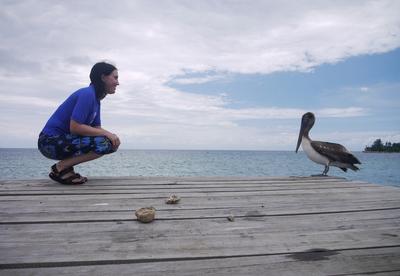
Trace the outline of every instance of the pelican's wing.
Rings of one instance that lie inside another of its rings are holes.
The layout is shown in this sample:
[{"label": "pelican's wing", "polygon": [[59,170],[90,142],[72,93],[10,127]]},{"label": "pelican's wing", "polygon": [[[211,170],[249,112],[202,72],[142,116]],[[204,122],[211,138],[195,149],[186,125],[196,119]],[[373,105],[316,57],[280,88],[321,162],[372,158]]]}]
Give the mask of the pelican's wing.
[{"label": "pelican's wing", "polygon": [[316,151],[322,155],[327,157],[330,161],[334,162],[338,162],[352,164],[361,164],[361,162],[343,146],[339,144],[327,142],[315,141],[311,141],[311,145]]}]

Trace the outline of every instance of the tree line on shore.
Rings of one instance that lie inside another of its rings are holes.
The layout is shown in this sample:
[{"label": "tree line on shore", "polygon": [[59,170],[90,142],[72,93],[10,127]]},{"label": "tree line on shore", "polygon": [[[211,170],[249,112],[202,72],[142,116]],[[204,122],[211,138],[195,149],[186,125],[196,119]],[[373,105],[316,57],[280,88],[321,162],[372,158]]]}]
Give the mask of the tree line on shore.
[{"label": "tree line on shore", "polygon": [[366,146],[364,150],[366,152],[400,152],[400,143],[395,143],[387,142],[386,141],[384,145],[381,139],[376,139],[371,146]]}]

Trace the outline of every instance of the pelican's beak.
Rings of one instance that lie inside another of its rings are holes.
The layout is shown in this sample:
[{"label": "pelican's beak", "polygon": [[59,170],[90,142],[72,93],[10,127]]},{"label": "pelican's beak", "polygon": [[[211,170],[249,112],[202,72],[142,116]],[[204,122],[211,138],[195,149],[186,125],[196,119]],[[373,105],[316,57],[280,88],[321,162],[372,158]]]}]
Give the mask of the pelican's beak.
[{"label": "pelican's beak", "polygon": [[301,126],[298,138],[298,140],[295,152],[297,153],[301,143],[303,135],[305,131],[305,124],[303,120],[302,121]]}]

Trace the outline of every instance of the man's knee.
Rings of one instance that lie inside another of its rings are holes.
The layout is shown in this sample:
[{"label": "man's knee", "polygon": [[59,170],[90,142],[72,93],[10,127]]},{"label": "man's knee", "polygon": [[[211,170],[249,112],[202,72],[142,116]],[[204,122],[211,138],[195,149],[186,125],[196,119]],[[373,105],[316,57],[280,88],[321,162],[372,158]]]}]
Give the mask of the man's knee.
[{"label": "man's knee", "polygon": [[105,136],[98,136],[94,138],[95,146],[95,150],[94,150],[96,153],[101,155],[113,153],[117,150],[113,148],[112,141]]}]

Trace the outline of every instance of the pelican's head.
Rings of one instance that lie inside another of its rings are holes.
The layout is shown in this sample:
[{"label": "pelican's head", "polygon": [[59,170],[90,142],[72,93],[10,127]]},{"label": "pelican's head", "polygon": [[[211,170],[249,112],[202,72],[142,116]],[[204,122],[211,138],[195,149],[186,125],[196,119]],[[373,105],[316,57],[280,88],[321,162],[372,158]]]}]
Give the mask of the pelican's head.
[{"label": "pelican's head", "polygon": [[306,112],[302,117],[301,126],[300,130],[297,144],[296,149],[296,153],[297,153],[301,143],[302,139],[303,135],[304,136],[308,137],[308,134],[315,122],[315,117],[313,113],[309,112]]}]

